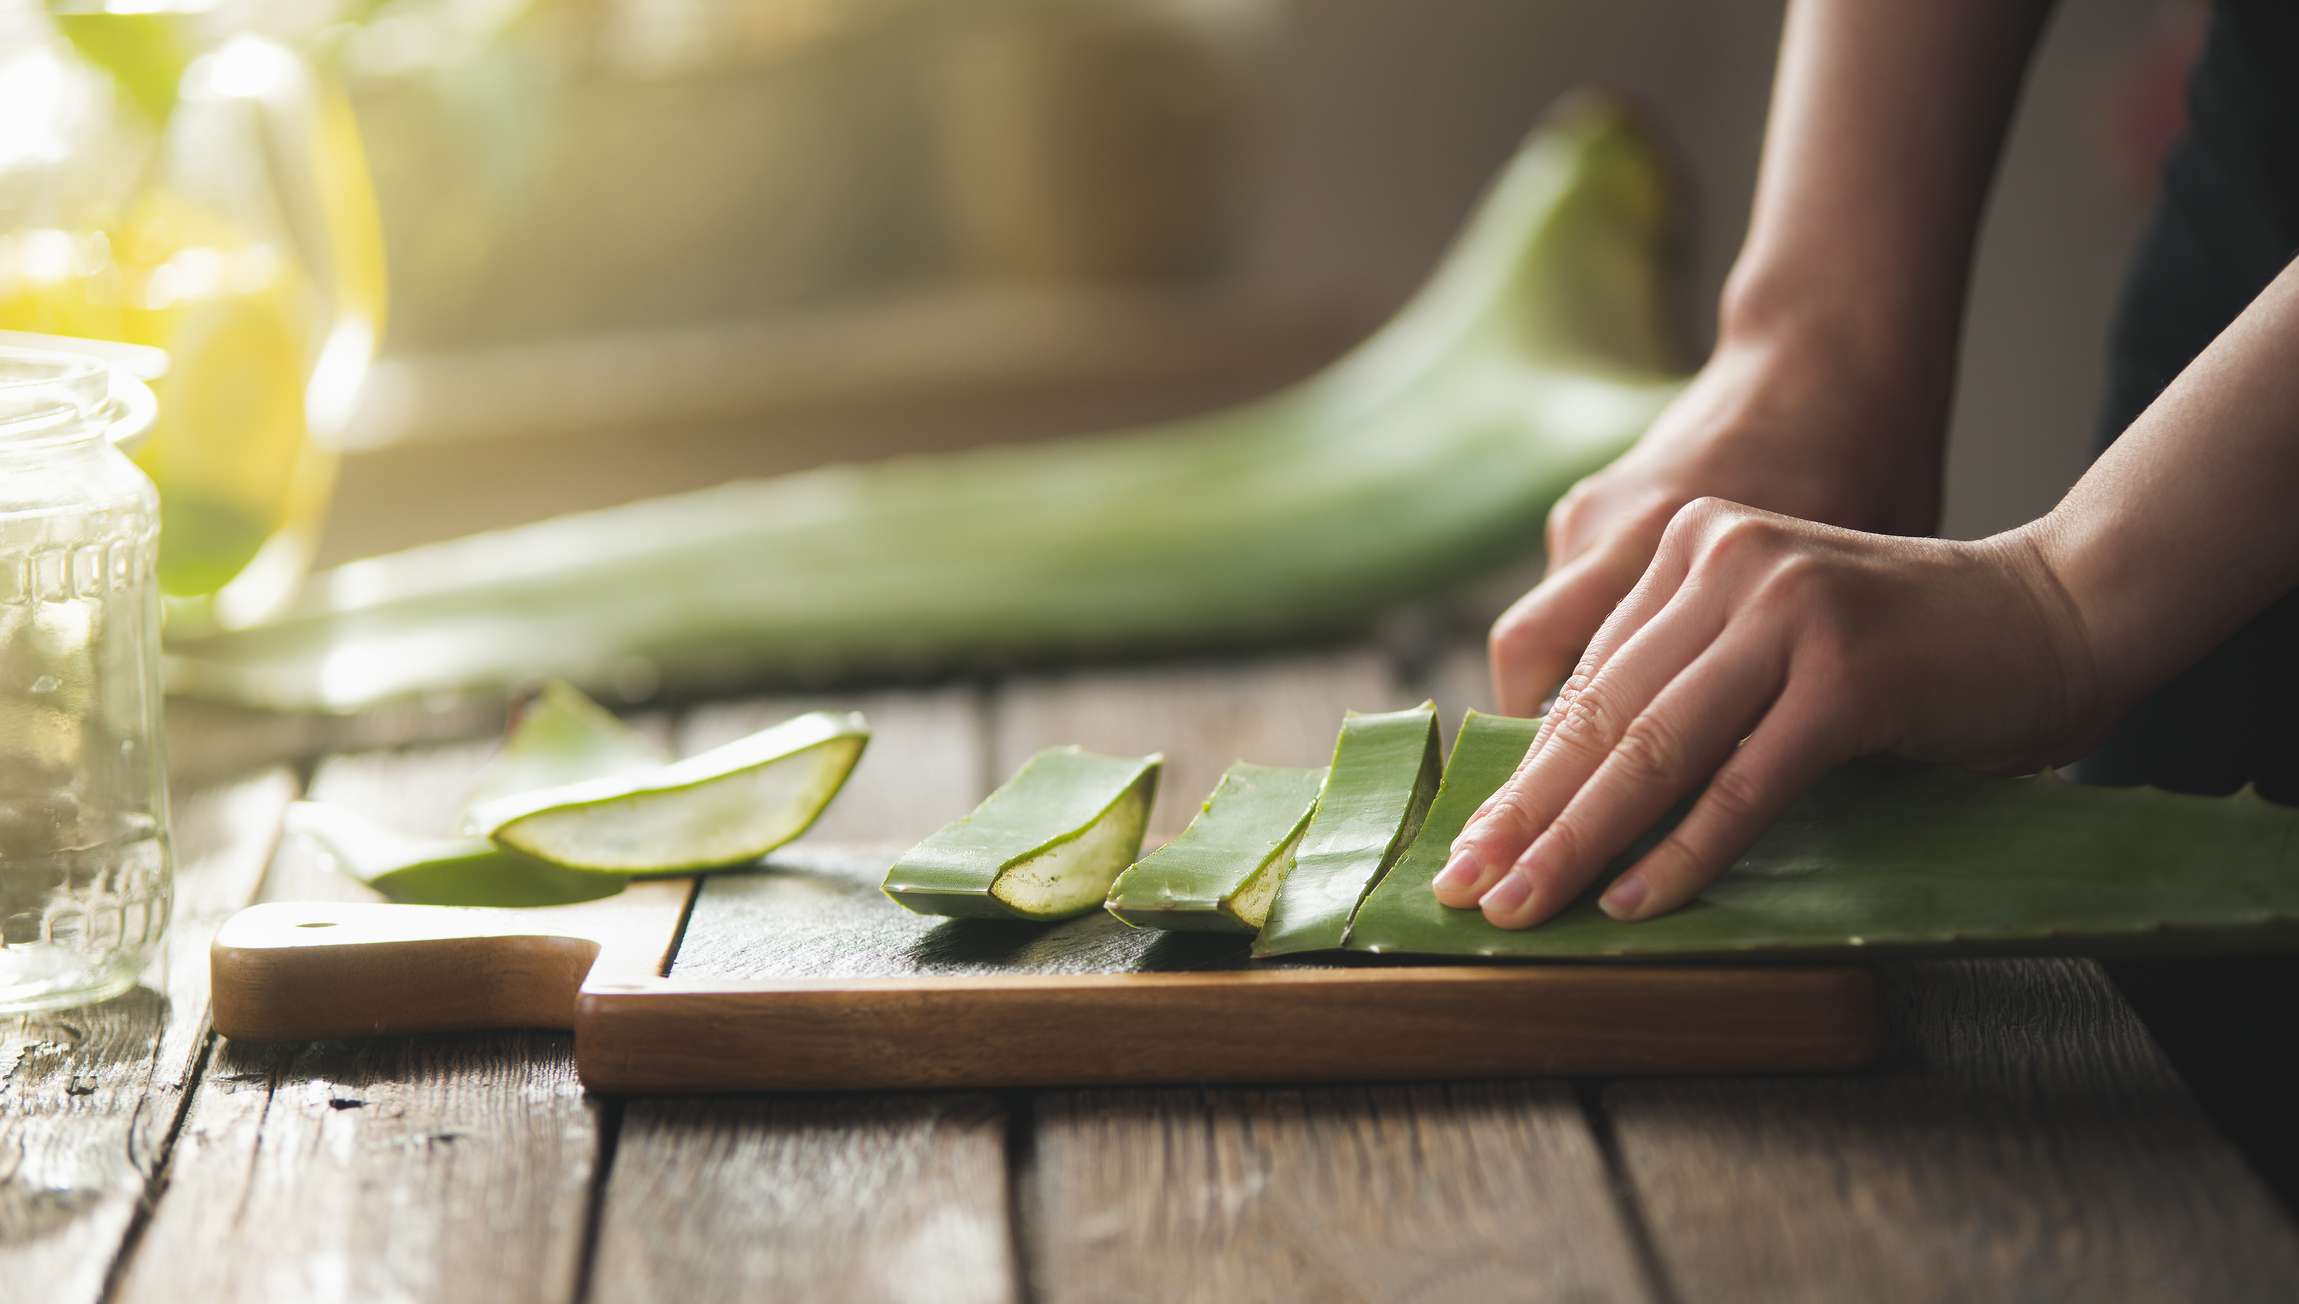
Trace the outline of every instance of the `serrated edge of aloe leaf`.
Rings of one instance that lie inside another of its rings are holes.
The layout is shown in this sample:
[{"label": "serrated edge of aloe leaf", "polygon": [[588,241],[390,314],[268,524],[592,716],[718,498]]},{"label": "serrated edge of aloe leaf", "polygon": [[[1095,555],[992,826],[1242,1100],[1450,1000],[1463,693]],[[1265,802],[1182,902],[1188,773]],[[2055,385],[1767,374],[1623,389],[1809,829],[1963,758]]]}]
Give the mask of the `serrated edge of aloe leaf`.
[{"label": "serrated edge of aloe leaf", "polygon": [[1334,927],[1328,920],[1295,924],[1286,932],[1272,933],[1288,888],[1300,871],[1298,850],[1294,868],[1280,887],[1251,951],[1257,959],[1344,948],[1357,910],[1410,848],[1428,814],[1440,785],[1445,760],[1440,736],[1437,705],[1433,699],[1426,699],[1412,707],[1376,712],[1347,711],[1337,735],[1325,787],[1301,840],[1305,845],[1319,815],[1327,810],[1325,794],[1342,765],[1344,754],[1353,736],[1352,726],[1376,725],[1420,716],[1420,748],[1405,809],[1370,874]]},{"label": "serrated edge of aloe leaf", "polygon": [[[881,892],[906,910],[931,917],[1056,922],[1090,914],[1106,895],[1107,885],[1094,901],[1072,912],[1034,912],[1018,909],[993,893],[997,884],[1013,867],[1080,838],[1109,816],[1122,801],[1139,790],[1142,796],[1142,826],[1124,860],[1129,865],[1139,853],[1140,836],[1145,833],[1165,760],[1161,752],[1138,757],[1115,757],[1089,752],[1075,744],[1041,749],[966,814],[928,835],[893,862],[881,884]],[[981,874],[978,885],[948,889],[897,881],[912,856],[946,834],[971,821],[1036,766],[1051,757],[1064,754],[1131,763],[1135,769],[1087,819],[1001,859]]]},{"label": "serrated edge of aloe leaf", "polygon": [[1318,805],[1318,792],[1312,792],[1283,835],[1236,884],[1218,896],[1167,897],[1132,905],[1119,900],[1127,879],[1188,840],[1221,805],[1225,792],[1248,782],[1253,771],[1277,776],[1275,782],[1292,782],[1301,774],[1313,772],[1312,767],[1273,767],[1240,762],[1226,769],[1188,827],[1173,841],[1141,858],[1116,877],[1103,904],[1107,911],[1131,927],[1170,931],[1258,932],[1259,921],[1248,921],[1236,910],[1236,902],[1253,890],[1266,874],[1284,874]]},{"label": "serrated edge of aloe leaf", "polygon": [[[627,772],[495,800],[472,809],[471,823],[493,841],[561,867],[582,872],[645,875],[691,873],[746,864],[805,834],[818,820],[857,766],[872,734],[861,712],[813,711],[661,767],[643,778]],[[665,862],[638,868],[579,863],[545,853],[518,841],[517,826],[540,817],[611,805],[632,799],[668,796],[721,782],[742,773],[795,760],[809,752],[851,743],[825,796],[788,834],[737,857],[687,862]]]}]

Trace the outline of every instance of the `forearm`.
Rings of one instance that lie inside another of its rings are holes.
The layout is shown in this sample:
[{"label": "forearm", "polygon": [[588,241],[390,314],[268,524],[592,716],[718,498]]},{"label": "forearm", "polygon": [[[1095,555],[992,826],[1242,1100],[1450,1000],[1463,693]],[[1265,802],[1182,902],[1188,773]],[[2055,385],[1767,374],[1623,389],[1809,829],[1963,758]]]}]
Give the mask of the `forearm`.
[{"label": "forearm", "polygon": [[1795,336],[1796,346],[1827,350],[1834,365],[1852,367],[1945,406],[1979,219],[2027,61],[2050,9],[2050,0],[1943,0],[1896,4],[1862,0],[1794,0],[1788,14],[1749,234],[1726,287],[1719,325],[1725,340]]},{"label": "forearm", "polygon": [[2299,261],[2292,264],[2189,366],[2093,466],[2050,514],[2019,532],[2032,539],[2078,615],[2103,698],[2112,709],[2129,703],[2191,663],[2299,582],[2299,302]]}]

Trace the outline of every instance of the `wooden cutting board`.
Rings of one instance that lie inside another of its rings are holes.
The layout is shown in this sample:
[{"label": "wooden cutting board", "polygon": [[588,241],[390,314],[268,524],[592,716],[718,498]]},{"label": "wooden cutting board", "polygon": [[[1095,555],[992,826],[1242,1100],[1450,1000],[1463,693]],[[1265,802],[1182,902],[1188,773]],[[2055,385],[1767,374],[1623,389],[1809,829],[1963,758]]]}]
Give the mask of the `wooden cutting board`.
[{"label": "wooden cutting board", "polygon": [[1883,1040],[1873,978],[1864,968],[1776,966],[1444,965],[1353,961],[1250,963],[1241,938],[1141,932],[1102,914],[1053,927],[923,918],[899,909],[875,890],[890,851],[809,847],[776,857],[762,872],[638,882],[614,898],[546,909],[504,910],[350,903],[270,903],[240,912],[217,934],[212,953],[216,1029],[235,1039],[304,1039],[503,1027],[569,1028],[584,1085],[604,1093],[993,1087],[1190,1082],[1313,1082],[1534,1076],[1847,1070],[1873,1061]]}]

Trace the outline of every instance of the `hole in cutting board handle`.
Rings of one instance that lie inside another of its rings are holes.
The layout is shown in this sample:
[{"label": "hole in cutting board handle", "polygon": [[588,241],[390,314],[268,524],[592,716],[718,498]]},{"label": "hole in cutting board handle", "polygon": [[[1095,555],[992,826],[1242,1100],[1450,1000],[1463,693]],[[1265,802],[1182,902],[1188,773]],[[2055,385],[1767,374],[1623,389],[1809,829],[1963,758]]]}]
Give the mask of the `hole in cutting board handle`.
[{"label": "hole in cutting board handle", "polygon": [[296,924],[297,929],[314,929],[331,928],[338,925],[334,921],[309,921]]}]

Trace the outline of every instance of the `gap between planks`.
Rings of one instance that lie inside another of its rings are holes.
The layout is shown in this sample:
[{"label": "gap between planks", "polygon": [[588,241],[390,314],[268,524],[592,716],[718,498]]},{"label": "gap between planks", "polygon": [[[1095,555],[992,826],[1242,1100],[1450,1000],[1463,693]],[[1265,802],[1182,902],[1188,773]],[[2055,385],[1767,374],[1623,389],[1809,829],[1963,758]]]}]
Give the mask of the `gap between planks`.
[{"label": "gap between planks", "polygon": [[208,1058],[206,941],[224,918],[253,897],[296,782],[290,771],[276,768],[176,792],[176,902],[168,942],[135,990],[101,1006],[0,1019],[0,1281],[37,1282],[52,1304],[91,1304],[110,1295],[115,1276],[141,1236],[151,1208],[165,1193],[175,1143]]}]

